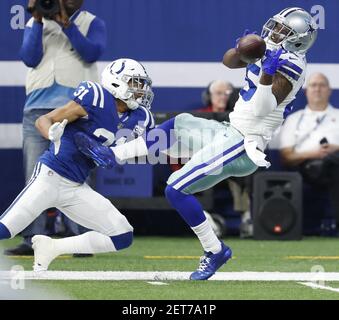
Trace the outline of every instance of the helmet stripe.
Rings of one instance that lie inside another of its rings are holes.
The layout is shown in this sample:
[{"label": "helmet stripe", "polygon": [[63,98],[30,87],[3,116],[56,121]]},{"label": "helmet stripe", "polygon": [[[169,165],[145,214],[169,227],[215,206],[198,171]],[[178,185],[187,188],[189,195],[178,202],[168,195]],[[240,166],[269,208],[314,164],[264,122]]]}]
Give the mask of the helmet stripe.
[{"label": "helmet stripe", "polygon": [[294,12],[299,10],[299,8],[292,10],[285,14],[285,18],[286,17],[290,14]]},{"label": "helmet stripe", "polygon": [[293,8],[289,7],[284,9],[278,14],[281,15],[282,15],[287,11]]},{"label": "helmet stripe", "polygon": [[288,8],[284,10],[280,13],[281,16],[286,17],[291,13],[296,11],[301,9],[296,7],[295,7],[292,7]]}]

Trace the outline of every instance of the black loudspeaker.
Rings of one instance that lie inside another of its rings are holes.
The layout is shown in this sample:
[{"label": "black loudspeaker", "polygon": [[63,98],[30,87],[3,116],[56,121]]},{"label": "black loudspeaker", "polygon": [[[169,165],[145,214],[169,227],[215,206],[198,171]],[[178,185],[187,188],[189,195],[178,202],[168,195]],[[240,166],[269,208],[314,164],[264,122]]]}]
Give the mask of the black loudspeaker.
[{"label": "black loudspeaker", "polygon": [[261,240],[300,240],[302,237],[302,178],[300,174],[295,172],[259,172],[254,176],[253,197],[254,239]]}]

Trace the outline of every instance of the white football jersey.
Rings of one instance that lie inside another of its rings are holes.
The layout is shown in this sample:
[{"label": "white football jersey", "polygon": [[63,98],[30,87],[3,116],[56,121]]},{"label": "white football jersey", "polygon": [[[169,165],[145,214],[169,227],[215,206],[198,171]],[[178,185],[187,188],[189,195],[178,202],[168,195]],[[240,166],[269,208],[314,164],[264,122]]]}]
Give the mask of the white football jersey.
[{"label": "white football jersey", "polygon": [[262,65],[260,60],[254,64],[248,64],[246,71],[246,84],[240,92],[239,97],[235,105],[234,111],[230,115],[230,123],[245,136],[249,136],[257,141],[260,148],[264,149],[278,127],[282,124],[287,113],[291,110],[293,101],[297,93],[302,87],[305,81],[306,67],[306,60],[305,55],[292,52],[283,51],[279,59],[288,59],[287,64],[281,67],[278,71],[291,82],[293,89],[283,102],[274,110],[266,116],[255,116],[253,112],[253,100],[252,98],[256,91],[262,72]]}]

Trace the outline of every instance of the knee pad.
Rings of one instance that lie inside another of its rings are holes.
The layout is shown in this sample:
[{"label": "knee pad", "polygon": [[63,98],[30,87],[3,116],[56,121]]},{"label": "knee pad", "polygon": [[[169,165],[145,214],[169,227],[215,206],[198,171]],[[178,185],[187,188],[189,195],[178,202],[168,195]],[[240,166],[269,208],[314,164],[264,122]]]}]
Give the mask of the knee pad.
[{"label": "knee pad", "polygon": [[11,238],[11,234],[7,227],[3,224],[0,221],[0,240],[9,239]]},{"label": "knee pad", "polygon": [[116,236],[112,236],[110,237],[117,251],[120,250],[124,249],[128,247],[132,244],[133,240],[133,232],[128,232]]}]

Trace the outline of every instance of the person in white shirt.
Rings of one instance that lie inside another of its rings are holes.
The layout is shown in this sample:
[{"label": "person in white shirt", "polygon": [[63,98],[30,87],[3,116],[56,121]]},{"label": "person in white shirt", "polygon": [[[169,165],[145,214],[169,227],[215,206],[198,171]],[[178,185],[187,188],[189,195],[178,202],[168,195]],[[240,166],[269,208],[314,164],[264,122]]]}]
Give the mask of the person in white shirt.
[{"label": "person in white shirt", "polygon": [[315,73],[309,77],[306,88],[307,106],[303,109],[290,115],[286,120],[281,130],[279,143],[282,162],[285,166],[292,168],[296,168],[302,175],[305,181],[314,186],[323,187],[328,188],[332,209],[339,226],[339,198],[338,200],[339,189],[339,109],[334,108],[329,102],[331,94],[331,90],[329,82],[326,76],[320,73]]}]

